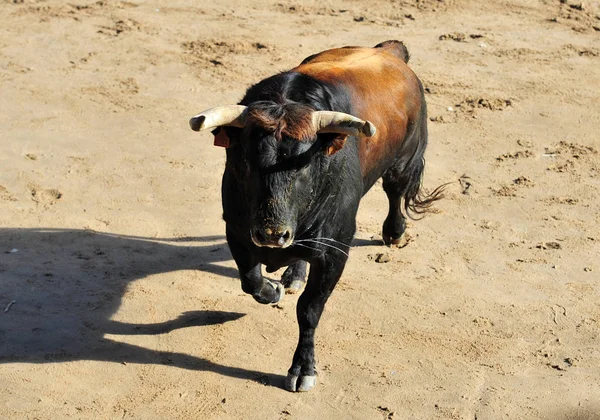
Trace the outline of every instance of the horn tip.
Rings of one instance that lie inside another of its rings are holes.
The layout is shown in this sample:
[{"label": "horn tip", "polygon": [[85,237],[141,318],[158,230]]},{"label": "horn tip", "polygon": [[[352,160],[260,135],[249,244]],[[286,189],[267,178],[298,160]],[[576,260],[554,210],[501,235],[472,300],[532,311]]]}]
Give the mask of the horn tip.
[{"label": "horn tip", "polygon": [[366,121],[362,131],[366,137],[371,137],[375,135],[376,131],[377,131],[375,126],[369,121]]},{"label": "horn tip", "polygon": [[202,115],[192,117],[189,121],[189,125],[192,130],[197,132],[201,130],[206,117]]}]

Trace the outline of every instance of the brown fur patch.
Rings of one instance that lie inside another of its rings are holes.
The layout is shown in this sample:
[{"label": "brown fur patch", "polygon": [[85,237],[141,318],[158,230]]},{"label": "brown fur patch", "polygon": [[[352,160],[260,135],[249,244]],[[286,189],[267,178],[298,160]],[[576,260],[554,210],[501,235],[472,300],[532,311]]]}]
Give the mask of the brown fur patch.
[{"label": "brown fur patch", "polygon": [[258,102],[250,105],[248,113],[248,121],[251,126],[259,126],[267,132],[272,133],[279,141],[285,135],[294,139],[302,141],[313,139],[316,133],[312,124],[312,108],[302,104],[294,103],[279,104],[274,102]]},{"label": "brown fur patch", "polygon": [[341,136],[336,136],[331,143],[326,149],[326,156],[330,156],[336,153],[340,150],[341,150],[345,143],[348,136],[346,135],[339,135]]}]

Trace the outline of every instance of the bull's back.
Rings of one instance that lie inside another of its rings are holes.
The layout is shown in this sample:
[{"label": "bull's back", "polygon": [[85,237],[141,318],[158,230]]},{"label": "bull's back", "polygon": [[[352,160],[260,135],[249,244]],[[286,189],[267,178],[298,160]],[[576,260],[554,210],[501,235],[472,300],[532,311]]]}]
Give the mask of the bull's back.
[{"label": "bull's back", "polygon": [[366,180],[374,182],[402,150],[402,145],[407,135],[407,129],[419,118],[422,100],[422,96],[417,77],[407,65],[408,53],[401,42],[389,41],[372,48],[350,47],[328,50],[308,58],[299,66],[292,70],[309,76],[335,86],[341,87],[350,94],[352,113],[362,119],[371,121],[378,129],[374,137],[359,140],[359,152],[363,176]]}]

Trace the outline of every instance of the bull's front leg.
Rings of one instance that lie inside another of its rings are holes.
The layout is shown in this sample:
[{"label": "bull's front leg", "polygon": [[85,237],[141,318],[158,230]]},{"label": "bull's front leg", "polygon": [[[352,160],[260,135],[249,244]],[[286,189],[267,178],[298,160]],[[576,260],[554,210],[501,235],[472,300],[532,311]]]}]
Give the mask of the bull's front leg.
[{"label": "bull's front leg", "polygon": [[300,297],[297,304],[297,318],[299,326],[299,341],[293,358],[293,362],[285,381],[285,388],[289,391],[308,391],[316,385],[316,378],[314,354],[314,335],[326,302],[342,274],[347,258],[341,255],[330,255],[317,262],[311,262],[309,275],[305,290]]},{"label": "bull's front leg", "polygon": [[228,229],[226,234],[229,247],[233,257],[237,265],[239,272],[243,291],[253,296],[256,301],[262,304],[273,304],[279,302],[285,294],[284,286],[279,282],[272,281],[265,279],[262,275],[261,265],[244,246],[239,243]]}]

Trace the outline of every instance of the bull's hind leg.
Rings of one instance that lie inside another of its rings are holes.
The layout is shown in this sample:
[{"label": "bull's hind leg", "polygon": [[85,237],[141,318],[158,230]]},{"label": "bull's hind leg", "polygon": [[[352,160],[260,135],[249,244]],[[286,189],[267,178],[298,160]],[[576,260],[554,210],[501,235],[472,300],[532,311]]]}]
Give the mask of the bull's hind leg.
[{"label": "bull's hind leg", "polygon": [[298,262],[289,266],[285,271],[282,276],[281,281],[285,288],[287,294],[294,294],[302,290],[306,280],[307,262],[303,261],[298,261]]},{"label": "bull's hind leg", "polygon": [[402,235],[404,234],[406,227],[406,220],[401,210],[403,194],[409,181],[404,175],[400,163],[397,162],[385,172],[383,176],[383,188],[389,200],[389,209],[388,214],[383,224],[382,235],[385,245],[391,245],[398,244]]}]

